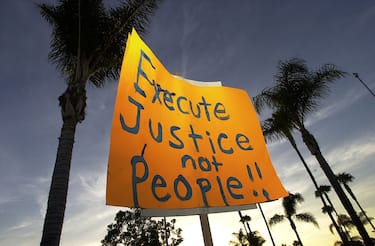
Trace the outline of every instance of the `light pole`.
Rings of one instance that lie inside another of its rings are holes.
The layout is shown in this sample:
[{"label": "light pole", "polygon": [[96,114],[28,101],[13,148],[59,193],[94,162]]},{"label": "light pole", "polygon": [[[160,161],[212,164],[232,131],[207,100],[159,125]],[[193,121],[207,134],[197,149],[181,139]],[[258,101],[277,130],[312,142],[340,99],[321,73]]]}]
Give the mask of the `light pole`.
[{"label": "light pole", "polygon": [[362,84],[372,95],[373,96],[375,97],[375,94],[367,85],[359,76],[358,73],[353,73],[353,76],[357,78]]}]

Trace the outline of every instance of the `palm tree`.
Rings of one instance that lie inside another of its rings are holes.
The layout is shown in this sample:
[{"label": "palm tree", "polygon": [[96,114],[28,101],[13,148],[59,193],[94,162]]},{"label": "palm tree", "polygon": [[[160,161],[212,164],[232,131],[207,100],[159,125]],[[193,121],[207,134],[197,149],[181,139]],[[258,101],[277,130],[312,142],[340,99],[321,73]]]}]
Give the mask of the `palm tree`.
[{"label": "palm tree", "polygon": [[334,226],[340,237],[344,243],[344,244],[348,243],[348,235],[345,227],[340,226],[333,217],[332,215],[333,211],[338,219],[339,215],[327,193],[331,190],[331,186],[327,185],[322,185],[318,187],[319,188],[315,191],[315,195],[316,197],[320,196],[323,200],[323,196],[328,203],[329,205],[325,203],[322,209],[323,213],[327,213],[330,214],[331,219],[332,223],[332,226]]},{"label": "palm tree", "polygon": [[359,202],[354,193],[351,189],[349,185],[349,183],[353,181],[354,180],[354,176],[353,176],[349,173],[343,172],[336,175],[337,179],[344,187],[349,194],[356,203],[360,209],[363,215],[371,226],[374,231],[375,229],[375,228],[371,221],[366,214],[365,210],[362,207]]},{"label": "palm tree", "polygon": [[[347,215],[343,214],[339,214],[338,217],[338,221],[339,225],[345,228],[345,232],[350,241],[348,242],[350,243],[346,244],[340,241],[336,241],[334,245],[343,246],[349,245],[352,246],[359,246],[363,245],[363,239],[360,237],[356,236],[352,236],[351,237],[350,232],[355,226]],[[369,217],[365,216],[361,211],[358,215],[363,224],[365,225],[367,224],[374,219],[373,217]],[[332,234],[333,232],[332,227],[333,227],[332,223],[329,227],[329,228]],[[372,241],[375,242],[375,238],[371,238]]]},{"label": "palm tree", "polygon": [[249,224],[250,220],[251,222],[251,217],[247,215],[242,215],[242,212],[240,211],[238,211],[240,218],[240,222],[243,224],[244,228],[245,231],[248,236],[249,238],[249,236],[252,232],[250,227]]},{"label": "palm tree", "polygon": [[238,233],[232,233],[232,234],[236,239],[237,240],[232,240],[228,243],[231,245],[236,246],[249,246],[249,242],[248,242],[246,234],[243,232],[242,228],[241,228]]},{"label": "palm tree", "polygon": [[[360,241],[356,236],[352,237],[350,234],[351,231],[355,226],[352,221],[350,217],[344,214],[339,214],[338,217],[337,221],[339,225],[345,228],[345,233],[346,231],[347,236],[350,240],[350,242],[356,241]],[[367,219],[361,211],[358,215],[358,216],[364,225],[368,224],[369,223]],[[329,228],[332,234],[333,232],[332,227],[333,227],[332,223],[329,227]],[[369,219],[370,221],[374,219],[371,216]],[[343,245],[345,245],[344,243]]]},{"label": "palm tree", "polygon": [[336,241],[334,244],[334,246],[363,246],[363,241],[361,237],[359,236],[353,236],[355,237],[351,237],[351,239],[349,243],[348,244],[344,244],[344,243],[340,241]]},{"label": "palm tree", "polygon": [[260,234],[259,231],[255,231],[251,233],[251,240],[249,240],[250,244],[250,246],[259,246],[263,245],[266,241]]},{"label": "palm tree", "polygon": [[[353,227],[355,227],[350,218],[350,217],[344,214],[339,214],[337,217],[337,222],[341,227],[345,228],[345,232],[346,232],[348,238],[351,238],[350,233],[351,229],[352,231]],[[329,228],[332,234],[333,233],[333,229],[332,231],[333,226],[332,223],[329,227]]]},{"label": "palm tree", "polygon": [[[314,176],[302,155],[298,148],[295,140],[293,136],[293,132],[294,128],[293,123],[290,121],[284,120],[288,117],[287,112],[280,110],[278,110],[272,113],[272,117],[267,119],[262,123],[262,127],[263,133],[267,141],[271,141],[278,140],[285,138],[288,140],[292,147],[296,152],[300,159],[307,172],[315,187],[318,191],[319,187],[318,184]],[[330,218],[332,222],[335,226],[338,233],[343,242],[348,242],[345,235],[337,224],[332,214],[332,211],[328,210],[327,213]],[[328,206],[326,202],[321,193],[317,193],[323,204],[323,208]]]},{"label": "palm tree", "polygon": [[262,237],[258,231],[255,231],[251,233],[251,240],[249,240],[249,237],[243,232],[242,227],[237,234],[237,232],[231,234],[236,238],[236,240],[232,240],[228,243],[231,245],[236,246],[260,246],[264,244],[265,243],[265,239]]},{"label": "palm tree", "polygon": [[318,227],[318,224],[315,218],[312,214],[308,213],[301,213],[297,214],[296,208],[298,203],[305,201],[300,193],[297,193],[293,194],[289,193],[289,196],[283,198],[282,204],[284,209],[284,215],[275,214],[274,216],[270,218],[269,222],[270,226],[272,226],[285,220],[286,218],[289,222],[291,227],[295,233],[298,241],[299,242],[301,246],[303,245],[295,224],[294,219],[300,221],[304,222],[311,223]]},{"label": "palm tree", "polygon": [[[340,241],[335,242],[335,245],[342,246],[350,245],[351,246],[359,246],[363,245],[363,239],[360,237],[356,236],[352,236],[351,237],[350,232],[355,226],[352,221],[350,217],[344,214],[339,214],[338,216],[338,220],[337,220],[340,226],[344,227],[348,238],[350,240],[348,244],[346,244]],[[366,225],[368,222],[368,220],[362,212],[361,211],[358,215],[363,224]],[[332,234],[333,233],[332,229],[333,225],[331,224],[329,228]],[[373,220],[372,216],[371,218],[370,216],[369,221]],[[372,237],[371,239],[374,243],[375,241]]]},{"label": "palm tree", "polygon": [[328,179],[331,185],[337,194],[342,204],[352,219],[364,241],[366,245],[372,245],[371,239],[357,215],[351,203],[338,182],[333,171],[321,152],[319,145],[315,138],[305,126],[305,120],[307,116],[315,110],[316,110],[320,99],[329,93],[329,85],[336,80],[343,77],[346,73],[338,69],[333,64],[326,64],[316,70],[309,70],[305,61],[297,58],[292,59],[279,63],[278,74],[275,76],[277,84],[273,87],[264,89],[260,94],[254,98],[254,104],[259,113],[267,104],[272,110],[284,112],[286,116],[285,120],[301,133],[302,139],[311,153],[317,160]]},{"label": "palm tree", "polygon": [[[328,194],[331,190],[331,186],[327,185],[320,185],[316,191],[315,190],[315,195],[316,197],[320,196],[324,196],[324,197],[327,201],[329,203],[329,207],[331,207],[333,212],[338,216],[337,210],[335,208],[331,200],[328,195]],[[328,208],[327,210],[329,210]]]},{"label": "palm tree", "polygon": [[132,0],[124,1],[120,6],[108,10],[104,8],[103,0],[59,0],[58,5],[39,4],[38,8],[42,16],[52,27],[51,49],[49,55],[50,61],[54,63],[61,72],[67,83],[67,89],[59,98],[59,102],[63,123],[59,140],[56,160],[52,177],[42,238],[41,245],[59,245],[65,210],[72,153],[76,126],[84,120],[86,104],[86,84],[91,83],[97,87],[102,87],[107,79],[118,79],[121,63],[127,36],[134,26],[139,32],[144,33],[151,15],[156,10],[159,0]]}]

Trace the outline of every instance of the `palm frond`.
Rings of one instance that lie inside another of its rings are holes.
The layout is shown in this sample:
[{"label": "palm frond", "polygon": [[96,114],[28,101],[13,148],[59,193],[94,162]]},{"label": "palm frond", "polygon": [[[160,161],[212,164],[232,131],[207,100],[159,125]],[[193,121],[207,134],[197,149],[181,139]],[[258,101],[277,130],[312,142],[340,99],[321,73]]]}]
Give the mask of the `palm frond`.
[{"label": "palm frond", "polygon": [[255,246],[259,246],[263,245],[266,241],[261,235],[259,231],[255,231],[250,234],[249,243],[250,246],[254,245]]},{"label": "palm frond", "polygon": [[155,11],[160,1],[161,0],[128,0],[120,5],[119,7],[113,8],[109,11],[109,20],[108,20],[110,28],[106,33],[105,41],[102,42],[102,46],[90,57],[90,63],[93,69],[90,75],[90,81],[102,85],[104,82],[103,78],[117,79],[121,68],[121,63],[127,38],[132,29],[135,28],[140,34],[145,33],[150,21],[150,18]]},{"label": "palm frond", "polygon": [[354,228],[354,225],[351,219],[348,215],[343,214],[339,214],[337,220],[337,224],[345,227],[350,228],[348,229]]},{"label": "palm frond", "polygon": [[240,232],[234,232],[233,231],[232,236],[236,238],[236,240],[231,240],[230,243],[229,241],[230,245],[240,246],[244,246],[249,245],[248,238],[247,240],[247,235],[244,233],[242,228],[238,231]]},{"label": "palm frond", "polygon": [[261,125],[262,125],[262,130],[263,134],[267,141],[271,141],[271,142],[279,140],[284,139],[286,136],[282,130],[277,128],[276,124],[275,126],[275,121],[273,118],[269,118],[265,120],[264,120]]},{"label": "palm frond", "polygon": [[318,197],[329,192],[330,190],[331,192],[331,186],[327,185],[321,185],[317,188],[319,189],[315,191],[315,196]]},{"label": "palm frond", "polygon": [[304,201],[304,200],[301,194],[299,193],[293,193],[295,194],[289,193],[289,195],[288,196],[283,198],[282,204],[284,208],[285,214],[286,216],[290,217],[296,214],[296,209],[297,203],[300,203]]},{"label": "palm frond", "polygon": [[327,205],[323,207],[322,208],[322,212],[325,213],[332,213],[334,210],[332,206],[328,205]]},{"label": "palm frond", "polygon": [[333,234],[334,234],[334,230],[335,228],[334,224],[330,224],[329,227],[330,232]]},{"label": "palm frond", "polygon": [[296,214],[295,216],[297,220],[302,221],[308,223],[310,223],[314,224],[316,227],[320,227],[319,226],[317,222],[315,217],[310,213],[299,213],[301,214]]},{"label": "palm frond", "polygon": [[346,184],[352,182],[354,180],[354,176],[349,173],[343,172],[342,173],[338,173],[336,176],[338,181],[343,184]]},{"label": "palm frond", "polygon": [[[41,14],[51,25],[53,29],[52,33],[51,48],[49,58],[52,63],[56,64],[63,74],[68,80],[68,82],[72,82],[76,76],[76,67],[80,65],[84,67],[81,63],[85,63],[90,54],[98,47],[103,39],[104,30],[108,28],[107,17],[102,0],[88,0],[84,1],[72,0],[61,0],[57,6],[39,5]],[[78,48],[80,48],[81,59],[78,62]],[[80,76],[80,79],[85,80],[88,76],[86,71],[85,76]],[[79,27],[79,22],[81,27]]]},{"label": "palm frond", "polygon": [[374,220],[374,218],[372,217],[368,217],[365,213],[365,211],[362,211],[358,213],[358,216],[362,223],[363,225],[364,223],[364,225],[369,223],[369,222]]},{"label": "palm frond", "polygon": [[56,21],[57,13],[56,8],[53,6],[46,4],[37,4],[38,9],[39,8],[41,16],[50,24],[52,24]]},{"label": "palm frond", "polygon": [[251,221],[251,217],[247,215],[246,215],[242,216],[242,218],[240,220],[240,222],[245,223],[246,222],[250,222]]},{"label": "palm frond", "polygon": [[282,110],[288,113],[288,120],[293,122],[297,125],[301,125],[304,121],[306,116],[318,108],[320,99],[329,93],[329,85],[334,81],[344,76],[345,73],[338,69],[333,65],[329,64],[323,65],[319,70],[309,70],[304,60],[297,58],[292,58],[288,60],[279,62],[277,75],[275,75],[276,85],[270,88],[267,88],[254,98],[254,104],[258,112],[259,112],[266,106],[274,110]]},{"label": "palm frond", "polygon": [[271,88],[266,88],[262,90],[261,93],[254,97],[253,98],[253,103],[257,113],[261,113],[264,109],[267,106],[271,108],[273,108],[273,101],[275,101],[275,94]]},{"label": "palm frond", "polygon": [[114,27],[114,33],[119,32],[121,36],[126,35],[134,28],[140,33],[145,33],[148,25],[149,25],[150,17],[154,12],[158,5],[161,0],[129,0],[123,3],[118,7],[110,9],[110,15],[113,21]]},{"label": "palm frond", "polygon": [[267,119],[262,122],[262,127],[263,133],[266,139],[270,141],[280,140],[281,139],[286,138],[290,140],[293,139],[292,134],[295,127],[292,121],[289,120],[290,117],[287,112],[279,110],[276,110],[272,115],[272,117]]},{"label": "palm frond", "polygon": [[275,80],[280,84],[278,85],[285,85],[289,83],[294,83],[294,82],[303,80],[308,73],[308,69],[305,60],[298,58],[293,58],[283,61],[279,61],[278,66],[277,65],[278,72],[275,76]]},{"label": "palm frond", "polygon": [[269,219],[269,225],[272,226],[279,223],[284,221],[285,220],[285,216],[283,215],[275,214],[274,216]]},{"label": "palm frond", "polygon": [[[360,236],[354,236],[350,238],[351,240],[352,241],[357,242],[361,242],[362,244],[363,240]],[[359,245],[358,243],[357,245]]]},{"label": "palm frond", "polygon": [[334,244],[334,246],[342,246],[343,244],[343,242],[341,241],[335,241]]},{"label": "palm frond", "polygon": [[58,5],[54,6],[45,4],[38,5],[41,15],[52,25],[52,34],[51,47],[49,55],[49,60],[55,64],[69,83],[84,83],[88,80],[96,86],[102,86],[107,79],[117,79],[121,67],[123,55],[128,34],[134,26],[140,33],[144,33],[149,23],[152,14],[155,10],[160,0],[133,0],[123,1],[120,6],[106,10],[102,0],[87,0],[83,1],[75,0],[60,0]]}]

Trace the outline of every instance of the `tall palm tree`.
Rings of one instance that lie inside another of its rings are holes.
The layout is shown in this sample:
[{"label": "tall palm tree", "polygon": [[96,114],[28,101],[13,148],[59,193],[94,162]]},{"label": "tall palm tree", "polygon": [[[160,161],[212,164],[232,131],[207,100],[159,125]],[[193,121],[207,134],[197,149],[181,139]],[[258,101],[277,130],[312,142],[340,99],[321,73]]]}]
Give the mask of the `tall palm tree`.
[{"label": "tall palm tree", "polygon": [[335,227],[336,231],[338,232],[340,237],[344,243],[344,244],[348,243],[349,237],[348,239],[346,228],[337,223],[335,219],[333,218],[332,214],[335,213],[336,217],[339,218],[339,215],[327,193],[331,191],[331,186],[327,185],[320,185],[316,191],[315,192],[315,196],[318,197],[316,196],[324,197],[326,201],[327,201],[329,205],[325,203],[322,209],[323,213],[327,213],[331,215],[332,226]]},{"label": "tall palm tree", "polygon": [[127,36],[134,26],[141,34],[145,31],[151,16],[156,9],[159,1],[155,0],[132,0],[124,1],[116,8],[106,9],[102,0],[59,0],[57,5],[39,4],[38,8],[42,16],[52,27],[51,49],[49,55],[50,62],[55,63],[67,82],[67,89],[59,98],[59,102],[63,123],[59,140],[57,155],[52,178],[42,236],[41,245],[59,245],[65,210],[72,153],[76,126],[84,120],[86,104],[86,84],[91,83],[97,87],[103,87],[105,80],[118,78]]},{"label": "tall palm tree", "polygon": [[245,231],[248,236],[249,238],[249,236],[252,232],[251,228],[250,227],[249,222],[251,221],[251,217],[247,215],[242,215],[242,212],[240,211],[238,211],[240,218],[240,222],[243,224],[244,228]]},{"label": "tall palm tree", "polygon": [[[249,223],[251,221],[251,217],[247,215],[242,215],[242,211],[238,211],[240,218],[240,222],[243,224],[246,235],[247,240],[250,246],[255,246],[262,245],[265,241],[259,234],[259,232],[251,230]],[[235,234],[236,233],[232,234],[235,235]]]},{"label": "tall palm tree", "polygon": [[[287,139],[297,154],[306,170],[317,191],[320,188],[313,174],[302,155],[298,148],[295,140],[293,136],[293,131],[294,129],[293,122],[285,120],[288,116],[286,111],[278,110],[273,112],[271,117],[262,122],[262,127],[263,133],[267,141],[271,141],[278,140],[285,138]],[[348,242],[345,235],[337,224],[332,214],[332,210],[327,210],[327,213],[332,222],[335,226],[338,233],[343,242]],[[323,208],[328,206],[324,198],[322,193],[317,193],[323,204]]]},{"label": "tall palm tree", "polygon": [[337,217],[338,215],[338,213],[333,204],[331,200],[328,195],[328,194],[331,190],[331,186],[327,185],[320,185],[316,191],[315,192],[315,196],[324,196],[324,197],[327,201],[329,205],[329,207],[331,207],[333,212],[334,212]]},{"label": "tall palm tree", "polygon": [[[351,220],[350,217],[344,214],[339,214],[337,218],[337,222],[341,227],[345,228],[345,232],[346,232],[348,238],[351,238],[350,233],[351,230],[353,229],[354,225]],[[333,229],[332,231],[333,226],[332,223],[329,227],[329,228],[332,234],[333,233]]]},{"label": "tall palm tree", "polygon": [[301,246],[303,245],[295,224],[294,219],[300,221],[304,222],[311,223],[318,227],[318,224],[315,218],[312,214],[308,213],[301,213],[297,214],[296,207],[297,209],[297,204],[303,202],[304,200],[301,194],[297,193],[293,194],[289,193],[289,196],[283,198],[282,204],[284,209],[284,215],[275,214],[274,216],[269,219],[269,223],[271,227],[272,226],[285,220],[286,218],[289,222],[291,227],[295,233],[298,241],[299,242]]},{"label": "tall palm tree", "polygon": [[[355,227],[350,217],[344,214],[340,214],[338,215],[338,219],[337,221],[339,225],[344,227],[347,234],[348,238],[352,239],[352,237],[350,235],[351,230]],[[358,216],[364,225],[365,223],[365,225],[369,223],[367,219],[361,211],[358,215]],[[333,225],[332,224],[329,226],[331,233],[333,233],[332,229]],[[372,216],[371,218],[370,216],[369,220],[373,220]]]},{"label": "tall palm tree", "polygon": [[363,215],[371,226],[374,231],[375,229],[375,228],[373,224],[366,214],[365,210],[363,209],[354,193],[351,189],[349,185],[350,182],[353,182],[354,178],[350,173],[343,172],[336,175],[337,179],[344,187],[349,194],[356,203],[360,209]]},{"label": "tall palm tree", "polygon": [[275,111],[281,110],[286,116],[285,120],[290,122],[291,125],[300,132],[303,141],[311,153],[317,160],[339,198],[342,204],[352,219],[364,241],[366,245],[373,245],[369,236],[363,225],[357,215],[351,203],[338,182],[333,171],[321,152],[320,147],[315,138],[305,126],[305,120],[308,115],[316,110],[320,99],[329,93],[329,85],[336,80],[343,77],[346,73],[338,69],[333,64],[326,64],[315,70],[308,69],[305,61],[297,58],[292,59],[279,63],[277,76],[275,76],[276,84],[274,87],[264,89],[259,95],[254,98],[254,104],[259,113],[266,105]]}]

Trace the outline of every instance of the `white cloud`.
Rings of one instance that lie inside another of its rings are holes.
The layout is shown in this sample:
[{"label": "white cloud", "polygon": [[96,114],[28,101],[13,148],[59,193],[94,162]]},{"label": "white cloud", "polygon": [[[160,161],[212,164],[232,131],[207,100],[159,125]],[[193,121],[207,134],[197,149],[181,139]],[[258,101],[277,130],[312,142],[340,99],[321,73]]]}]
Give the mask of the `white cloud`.
[{"label": "white cloud", "polygon": [[327,158],[333,165],[337,170],[339,172],[352,169],[357,166],[366,161],[370,161],[370,156],[375,154],[375,134],[371,135],[368,135],[350,142],[343,143],[342,145],[337,148],[332,150],[331,152],[327,154]]},{"label": "white cloud", "polygon": [[33,221],[29,220],[25,220],[20,223],[9,228],[9,231],[17,230],[27,227],[31,226],[33,223]]},{"label": "white cloud", "polygon": [[353,89],[348,91],[345,96],[341,97],[340,97],[331,104],[328,105],[320,109],[311,115],[306,121],[306,126],[310,126],[321,121],[338,113],[346,109],[351,105],[353,104],[365,95],[366,95],[366,91],[362,90],[359,90],[359,88],[355,89]]}]

